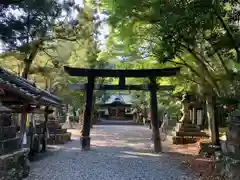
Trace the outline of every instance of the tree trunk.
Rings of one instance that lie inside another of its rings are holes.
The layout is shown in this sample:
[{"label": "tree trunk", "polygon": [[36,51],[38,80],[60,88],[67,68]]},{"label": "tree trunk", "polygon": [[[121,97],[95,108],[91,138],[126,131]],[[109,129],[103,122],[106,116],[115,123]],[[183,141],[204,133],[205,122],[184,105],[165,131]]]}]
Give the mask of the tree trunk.
[{"label": "tree trunk", "polygon": [[[22,73],[22,77],[26,79],[28,79],[28,76],[32,63],[36,56],[38,52],[38,49],[40,45],[40,43],[38,44],[34,47],[32,51],[28,57],[25,57],[24,62],[24,68]],[[27,112],[25,112],[27,109],[24,108],[24,110],[25,111],[21,113],[23,114],[22,115],[20,128],[20,132],[21,142],[22,142],[24,134],[26,131],[26,126]]]},{"label": "tree trunk", "polygon": [[24,106],[23,111],[21,115],[20,126],[20,131],[21,145],[23,148],[23,143],[24,135],[26,132],[26,128],[27,114],[27,106]]},{"label": "tree trunk", "polygon": [[68,103],[66,106],[66,121],[65,122],[68,126],[69,127],[70,127],[70,123],[71,125],[70,120],[70,108]]},{"label": "tree trunk", "polygon": [[95,116],[94,115],[96,110],[95,107],[96,95],[97,94],[93,93],[93,98],[92,107],[91,120],[91,128],[93,128],[93,124],[95,124]]},{"label": "tree trunk", "polygon": [[207,96],[206,104],[207,106],[207,112],[208,126],[209,132],[211,139],[212,143],[216,145],[217,145],[221,144],[219,142],[219,133],[217,119],[218,118],[217,115],[217,111],[216,100],[214,96],[208,95],[210,96]]},{"label": "tree trunk", "polygon": [[28,78],[28,76],[32,63],[36,56],[37,55],[40,44],[40,43],[38,44],[34,47],[33,48],[29,56],[27,57],[25,57],[24,62],[24,68],[22,73],[22,77],[26,79]]},{"label": "tree trunk", "polygon": [[193,107],[192,111],[193,119],[193,124],[197,124],[198,123],[197,120],[197,111],[196,107]]},{"label": "tree trunk", "polygon": [[154,147],[154,151],[157,153],[161,152],[162,151],[161,138],[159,132],[159,127],[158,110],[157,94],[156,83],[156,79],[155,77],[151,77],[149,78],[151,83],[150,82],[151,89],[150,87],[151,99],[150,98],[151,106],[151,115],[152,131]]},{"label": "tree trunk", "polygon": [[183,95],[183,98],[181,102],[182,103],[182,107],[181,111],[182,113],[182,117],[179,121],[179,122],[184,123],[192,123],[190,122],[189,111],[189,103],[187,99],[187,95],[185,95],[187,94]]},{"label": "tree trunk", "polygon": [[203,110],[202,108],[203,113],[203,117],[202,120],[203,118],[202,125],[203,130],[206,126],[207,124],[207,118],[208,120],[207,115],[207,109],[206,105],[207,107],[206,103],[207,102],[203,103]]}]

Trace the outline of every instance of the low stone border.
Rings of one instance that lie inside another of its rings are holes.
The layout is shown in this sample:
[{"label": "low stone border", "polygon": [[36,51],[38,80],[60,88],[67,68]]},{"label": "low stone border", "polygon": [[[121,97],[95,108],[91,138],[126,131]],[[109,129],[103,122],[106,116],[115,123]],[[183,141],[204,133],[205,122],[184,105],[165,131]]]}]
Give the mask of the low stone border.
[{"label": "low stone border", "polygon": [[222,177],[227,180],[239,180],[240,178],[240,160],[235,159],[235,158],[224,155],[223,155],[221,159],[218,163],[216,167],[217,167],[218,173]]},{"label": "low stone border", "polygon": [[181,136],[173,136],[172,138],[173,144],[180,145],[189,144],[193,144],[197,142],[199,138],[195,137],[191,137],[183,136],[185,137]]},{"label": "low stone border", "polygon": [[29,149],[21,149],[21,150],[13,152],[13,153],[0,156],[0,180],[18,180],[28,176],[30,168],[28,157]]},{"label": "low stone border", "polygon": [[71,140],[71,133],[67,132],[68,133],[60,134],[50,134],[50,136],[48,140],[47,139],[47,144],[51,145],[60,144],[64,144],[69,141]]}]

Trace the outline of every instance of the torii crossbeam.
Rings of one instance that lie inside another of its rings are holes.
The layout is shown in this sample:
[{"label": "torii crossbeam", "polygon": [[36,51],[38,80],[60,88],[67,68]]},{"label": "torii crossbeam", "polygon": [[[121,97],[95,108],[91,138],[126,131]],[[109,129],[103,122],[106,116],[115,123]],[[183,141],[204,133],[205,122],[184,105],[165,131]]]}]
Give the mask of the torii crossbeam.
[{"label": "torii crossbeam", "polygon": [[[148,85],[127,85],[121,86],[117,85],[101,84],[95,84],[94,89],[97,90],[139,90],[148,91],[152,88]],[[87,87],[87,83],[85,84],[69,84],[68,87],[69,88],[73,90],[85,90]],[[162,91],[167,91],[174,90],[175,87],[174,86],[164,85],[158,85],[156,89]]]}]

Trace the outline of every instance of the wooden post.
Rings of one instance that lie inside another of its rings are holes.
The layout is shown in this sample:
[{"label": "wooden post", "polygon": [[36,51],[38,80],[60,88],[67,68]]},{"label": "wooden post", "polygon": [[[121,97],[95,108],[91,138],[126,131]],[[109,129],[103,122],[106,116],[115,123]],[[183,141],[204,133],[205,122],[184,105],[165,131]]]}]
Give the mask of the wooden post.
[{"label": "wooden post", "polygon": [[157,153],[161,152],[161,141],[159,133],[159,125],[158,114],[157,97],[157,89],[156,78],[154,77],[150,77],[150,86],[151,100],[150,105],[151,103],[151,114],[152,132],[153,135],[154,151]]},{"label": "wooden post", "polygon": [[189,111],[189,117],[190,121],[194,124],[194,121],[193,118],[194,120],[193,115],[193,111],[192,107]]},{"label": "wooden post", "polygon": [[213,102],[214,111],[214,115],[215,127],[214,125],[216,136],[215,134],[216,140],[215,145],[218,146],[220,146],[220,142],[219,127],[219,114],[216,100],[216,96],[213,96],[212,100],[213,99],[212,103]]},{"label": "wooden post", "polygon": [[192,111],[193,110],[192,114],[193,112],[193,124],[197,124],[197,111],[196,107],[193,107]]},{"label": "wooden post", "polygon": [[47,143],[46,144],[47,140],[47,126],[49,111],[49,107],[47,106],[45,107],[44,116],[44,121],[43,128],[43,132],[42,136],[43,134],[42,141],[42,150],[40,151],[45,152],[46,151],[46,147]]},{"label": "wooden post", "polygon": [[72,124],[70,120],[70,106],[68,103],[66,106],[66,118],[65,123],[68,129],[69,127],[71,129],[72,128]]},{"label": "wooden post", "polygon": [[24,104],[23,106],[23,110],[21,115],[20,128],[20,133],[21,143],[21,147],[23,147],[24,134],[26,133],[26,127],[27,115],[28,105]]},{"label": "wooden post", "polygon": [[30,116],[29,129],[27,137],[28,137],[28,145],[30,146],[28,146],[30,149],[29,155],[33,155],[34,154],[33,143],[34,145],[33,139],[34,141],[33,137],[34,139],[34,127],[35,129],[34,125],[33,121],[34,121],[33,117],[33,113],[28,116]]},{"label": "wooden post", "polygon": [[90,148],[90,133],[91,121],[92,105],[93,95],[94,87],[94,83],[95,77],[91,76],[88,76],[88,82],[86,88],[86,103],[84,115],[83,129],[82,131],[81,142],[82,150],[89,150]]},{"label": "wooden post", "polygon": [[121,76],[120,76],[119,79],[119,85],[122,89],[125,85],[125,80],[126,82],[125,77]]}]

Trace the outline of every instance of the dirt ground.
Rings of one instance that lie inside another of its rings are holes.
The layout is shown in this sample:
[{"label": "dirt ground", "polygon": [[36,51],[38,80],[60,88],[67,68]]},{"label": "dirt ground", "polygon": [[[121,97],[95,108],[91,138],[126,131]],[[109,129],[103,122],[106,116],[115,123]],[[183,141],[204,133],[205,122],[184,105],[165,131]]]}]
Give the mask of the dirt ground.
[{"label": "dirt ground", "polygon": [[212,158],[200,157],[198,154],[200,148],[199,143],[202,140],[199,140],[199,142],[193,144],[183,145],[174,145],[171,143],[170,142],[164,143],[165,149],[166,147],[165,152],[173,154],[171,155],[180,161],[181,161],[184,167],[192,169],[197,175],[201,176],[203,180],[219,180],[219,177],[216,177],[214,174],[215,164],[213,159]]},{"label": "dirt ground", "polygon": [[[213,159],[209,158],[206,158],[198,156],[199,148],[200,150],[199,143],[200,141],[194,144],[182,145],[176,145],[172,144],[171,137],[168,137],[168,139],[162,143],[164,153],[172,154],[171,155],[172,157],[180,161],[181,161],[182,164],[184,168],[187,168],[192,170],[199,176],[204,180],[219,180],[219,178],[214,176],[214,167],[215,165]],[[71,133],[73,133],[73,137],[75,133],[78,134],[80,130],[72,130]],[[99,141],[97,144],[99,145]]]}]

